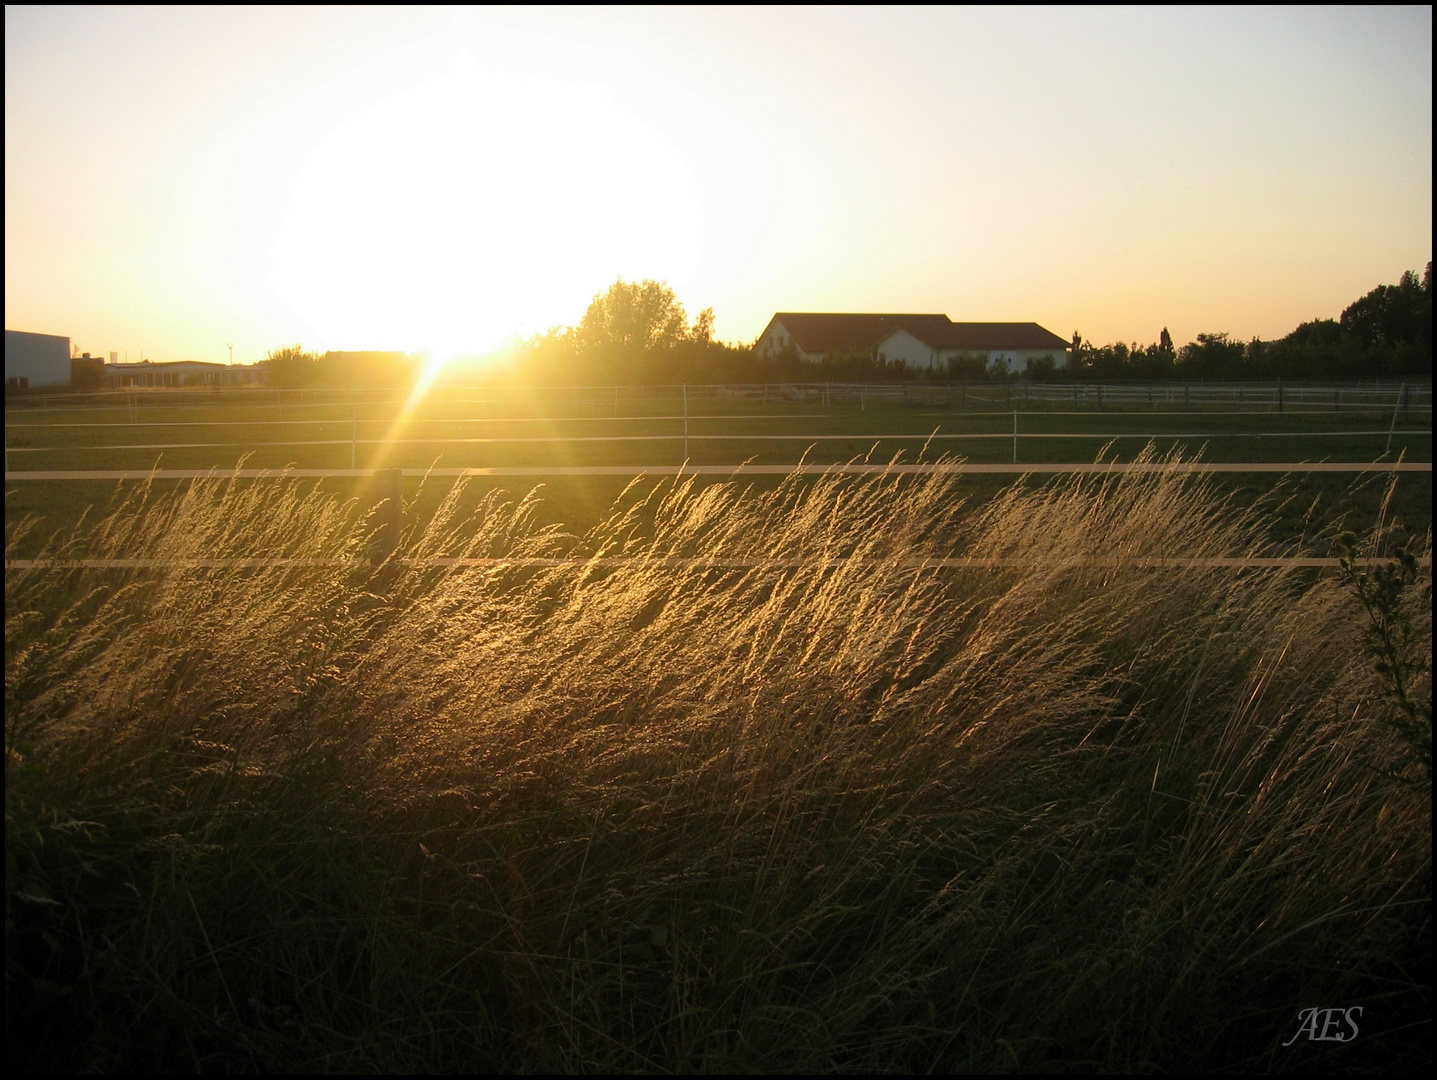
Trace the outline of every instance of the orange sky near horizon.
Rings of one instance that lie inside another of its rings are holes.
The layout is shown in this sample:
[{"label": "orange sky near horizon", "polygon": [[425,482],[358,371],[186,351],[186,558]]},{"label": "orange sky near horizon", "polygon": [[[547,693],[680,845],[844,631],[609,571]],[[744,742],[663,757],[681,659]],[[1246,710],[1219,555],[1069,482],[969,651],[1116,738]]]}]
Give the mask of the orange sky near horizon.
[{"label": "orange sky near horizon", "polygon": [[277,346],[484,353],[517,336],[573,323],[614,278],[667,280],[691,313],[712,305],[719,338],[751,342],[776,310],[936,311],[960,321],[1036,321],[1064,337],[1150,342],[1165,325],[1180,343],[1206,330],[1273,339],[1307,318],[1334,317],[1357,296],[1432,258],[1431,9],[183,9],[6,7],[6,327],[68,336],[84,351],[173,360],[255,361]]}]

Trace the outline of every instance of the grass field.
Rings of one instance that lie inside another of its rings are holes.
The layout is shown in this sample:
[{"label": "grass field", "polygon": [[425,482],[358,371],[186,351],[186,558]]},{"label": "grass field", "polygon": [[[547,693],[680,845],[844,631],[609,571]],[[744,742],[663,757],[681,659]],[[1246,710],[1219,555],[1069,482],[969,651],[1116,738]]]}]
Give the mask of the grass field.
[{"label": "grass field", "polygon": [[[951,396],[913,392],[910,408],[898,398],[833,403],[695,398],[685,419],[680,399],[569,399],[565,395],[497,401],[458,394],[426,402],[399,422],[400,402],[303,402],[302,394],[291,392],[248,398],[244,404],[176,404],[162,393],[111,408],[36,409],[7,412],[8,470],[233,469],[241,460],[250,468],[507,467],[700,465],[814,463],[958,456],[976,463],[1014,461],[1013,414],[971,397],[961,410]],[[1100,451],[1110,460],[1127,461],[1148,448],[1221,462],[1431,460],[1430,410],[1354,412],[1174,411],[1161,400],[1139,411],[1072,410],[1060,402],[1018,412],[1020,462],[1091,462]],[[1353,483],[1353,477],[1294,474],[1282,489],[1293,497],[1273,522],[1280,531],[1314,535],[1348,510],[1373,521],[1381,484]],[[7,485],[7,513],[41,515],[56,528],[72,523],[86,506],[104,505],[116,489],[111,481],[70,481],[63,483],[16,482]],[[627,477],[547,478],[543,480],[541,519],[581,531],[601,520]],[[1408,523],[1430,522],[1431,476],[1403,477],[1395,496],[1399,515]],[[1242,503],[1249,503],[1284,483],[1280,476],[1241,473],[1218,481]],[[407,488],[421,517],[442,498],[441,485],[408,479]],[[963,486],[969,505],[980,505],[1009,481],[973,476]],[[471,497],[495,488],[525,494],[536,481],[507,478],[469,486]],[[332,479],[322,485],[335,493],[356,491],[353,481]],[[771,488],[778,480],[752,479],[758,489]]]},{"label": "grass field", "polygon": [[[403,554],[498,559],[481,569],[367,563],[373,539],[364,479],[6,482],[7,1060],[23,1071],[1415,1071],[1431,1065],[1431,475],[1186,474],[1159,471],[1030,479],[949,474],[716,478],[553,477],[531,498],[525,478],[407,481]],[[689,418],[739,436],[713,446],[799,457],[815,433],[837,445],[971,424],[964,434],[1000,434],[1004,417],[734,402],[729,417]],[[1239,424],[1299,423],[1294,416],[1170,416],[1020,416],[1037,432],[1130,422],[1134,436],[1243,433],[1270,460],[1302,460],[1284,443]],[[1359,530],[1361,553],[1386,559],[1406,544],[1418,560],[1383,573],[1156,565],[1150,561],[1332,552],[1339,526]],[[7,440],[64,437],[67,467],[120,467],[107,429],[23,427],[53,412],[7,415]],[[1292,1040],[1300,1009],[1362,1007],[1360,1039],[1340,1044]],[[661,418],[498,418],[499,429],[569,433],[676,423]],[[221,470],[281,424],[249,407],[222,418],[254,422],[243,446],[184,450]],[[588,463],[610,443],[511,444]],[[922,569],[916,562],[970,552],[997,560],[985,569]],[[1394,439],[1391,453],[1431,461],[1428,433]],[[1333,459],[1316,421],[1289,438]],[[1381,436],[1345,434],[1370,461],[1386,450]],[[73,570],[84,559],[140,559],[144,565]]]},{"label": "grass field", "polygon": [[[1013,461],[1014,412],[875,406],[709,400],[695,403],[687,419],[668,402],[649,402],[640,415],[599,415],[583,407],[537,417],[508,404],[504,415],[483,402],[425,403],[398,421],[394,404],[205,406],[53,410],[6,414],[10,469],[232,468],[242,456],[254,467],[364,468],[377,463],[403,468],[587,464],[626,465],[754,463],[839,462],[870,454],[883,461],[899,451],[959,454],[974,461]],[[1430,411],[1410,410],[1407,416],[1343,413],[1019,411],[1019,461],[1088,462],[1111,439],[1118,460],[1130,459],[1152,440],[1160,452],[1180,448],[1216,461],[1281,460],[1373,460],[1385,453],[1404,454],[1410,460],[1432,460]]]}]

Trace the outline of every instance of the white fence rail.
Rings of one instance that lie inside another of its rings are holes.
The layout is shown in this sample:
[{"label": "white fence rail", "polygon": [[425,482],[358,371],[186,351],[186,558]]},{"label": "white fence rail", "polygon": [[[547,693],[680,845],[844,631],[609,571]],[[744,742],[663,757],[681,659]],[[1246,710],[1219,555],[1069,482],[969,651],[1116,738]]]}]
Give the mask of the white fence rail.
[{"label": "white fence rail", "polygon": [[[1393,412],[1432,412],[1431,382],[1268,382],[1036,383],[1014,382],[878,384],[847,383],[706,384],[639,386],[508,387],[504,386],[437,387],[429,392],[432,399],[491,408],[538,407],[603,416],[661,403],[738,401],[866,408],[897,406],[1006,411],[1016,408],[1067,409],[1083,411]],[[99,408],[133,410],[139,406],[274,405],[279,411],[342,405],[403,405],[408,397],[402,389],[303,389],[202,387],[198,388],[136,388],[88,393],[34,392],[6,397],[6,411]]]},{"label": "white fence rail", "polygon": [[994,463],[956,462],[899,464],[696,464],[430,467],[386,470],[373,468],[191,469],[109,469],[23,470],[6,472],[5,481],[124,480],[373,478],[389,470],[407,477],[508,477],[609,476],[613,477],[698,475],[732,477],[756,475],[802,475],[1073,474],[1177,473],[1192,474],[1239,473],[1432,473],[1432,462],[1387,461],[1361,462],[1199,462]]}]

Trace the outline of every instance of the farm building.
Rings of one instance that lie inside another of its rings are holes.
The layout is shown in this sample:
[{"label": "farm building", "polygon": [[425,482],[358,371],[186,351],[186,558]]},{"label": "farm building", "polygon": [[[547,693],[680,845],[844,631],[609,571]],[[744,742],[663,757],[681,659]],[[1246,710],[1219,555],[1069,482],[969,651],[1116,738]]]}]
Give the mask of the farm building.
[{"label": "farm building", "polygon": [[115,389],[127,387],[212,386],[263,385],[267,380],[267,366],[262,363],[246,365],[230,365],[199,361],[154,362],[146,360],[134,363],[110,363],[105,365],[105,378],[109,387]]},{"label": "farm building", "polygon": [[71,346],[69,337],[10,330],[5,330],[5,372],[7,389],[20,389],[67,386],[71,383]]},{"label": "farm building", "polygon": [[938,368],[957,358],[981,358],[985,367],[1006,365],[1008,371],[1023,373],[1033,360],[1051,356],[1055,367],[1067,366],[1071,344],[1036,323],[1003,323],[953,322],[944,314],[899,314],[776,312],[757,343],[756,350],[763,355],[774,355],[791,344],[802,359],[816,361],[835,353],[865,353],[887,361],[902,361],[912,368]]},{"label": "farm building", "polygon": [[90,353],[86,352],[78,357],[73,357],[70,361],[71,375],[70,384],[73,389],[86,391],[102,389],[106,386],[105,373],[105,361],[103,357],[92,357]]}]

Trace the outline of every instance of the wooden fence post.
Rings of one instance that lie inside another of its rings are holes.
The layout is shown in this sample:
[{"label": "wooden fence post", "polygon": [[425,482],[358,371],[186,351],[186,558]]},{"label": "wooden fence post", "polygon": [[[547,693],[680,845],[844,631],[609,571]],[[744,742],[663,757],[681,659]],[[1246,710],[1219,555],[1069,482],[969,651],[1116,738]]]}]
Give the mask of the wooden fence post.
[{"label": "wooden fence post", "polygon": [[376,470],[375,477],[375,529],[371,536],[369,548],[370,564],[377,567],[389,560],[398,550],[402,533],[403,519],[402,471],[396,468]]}]

